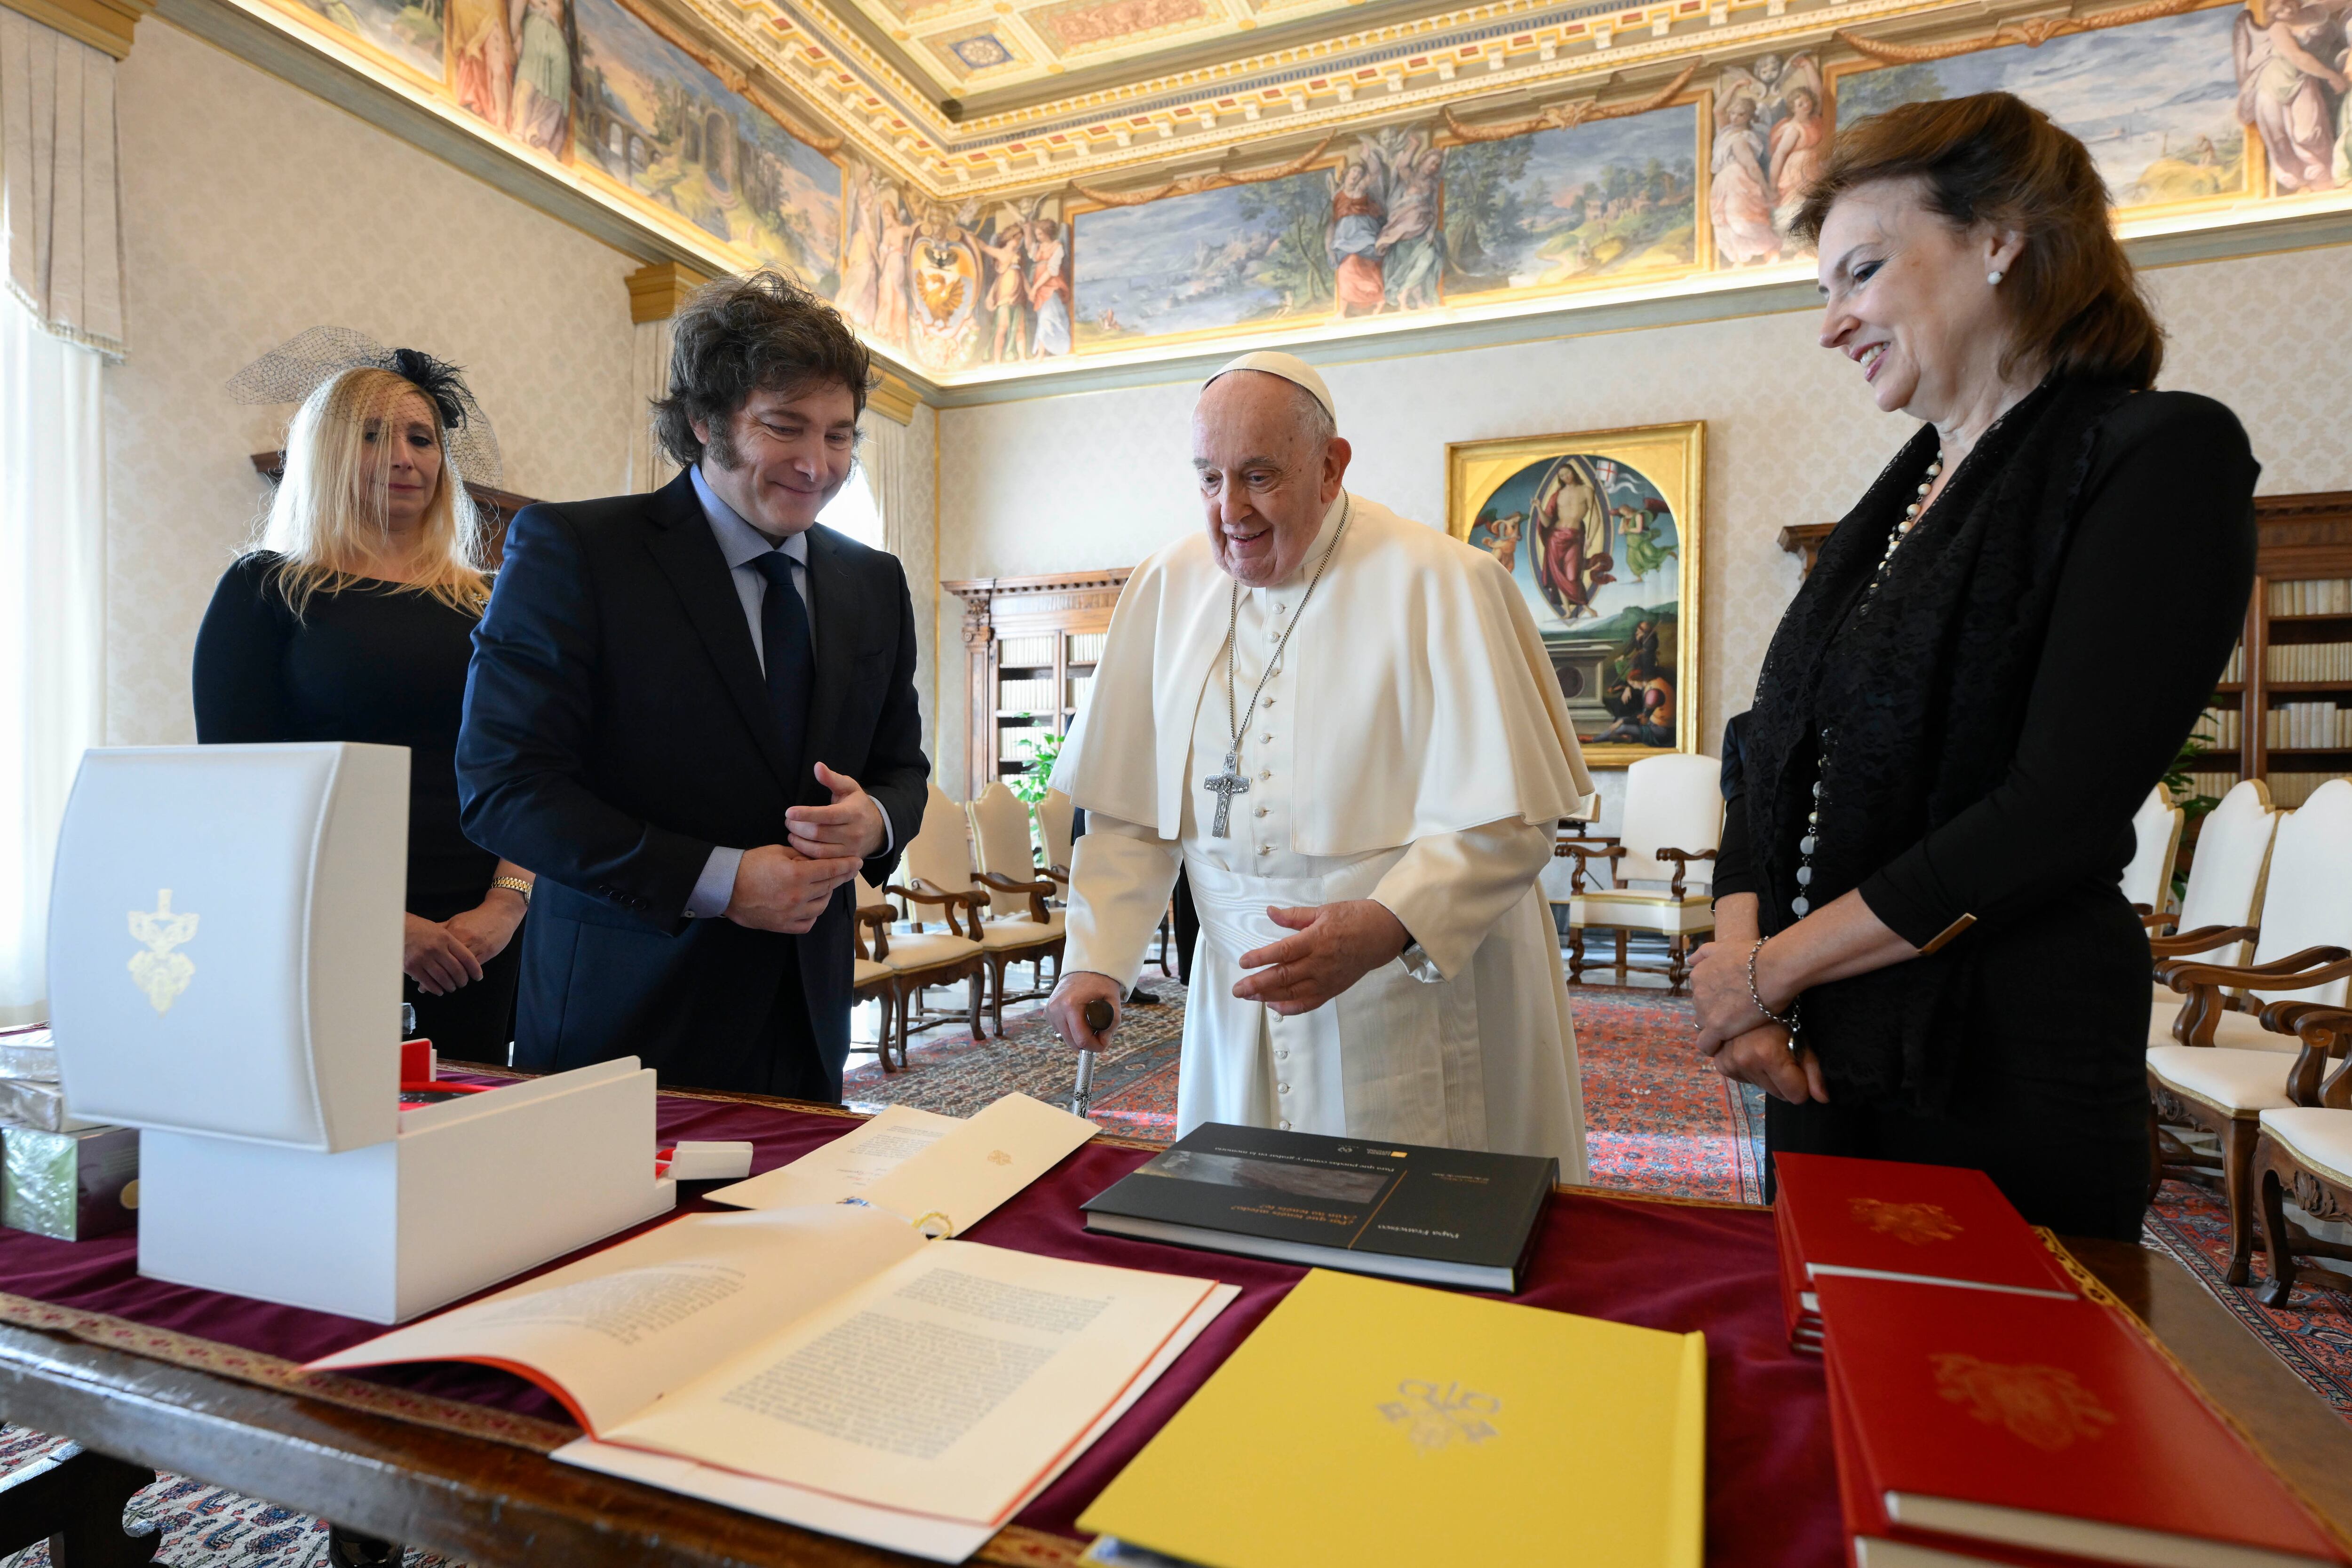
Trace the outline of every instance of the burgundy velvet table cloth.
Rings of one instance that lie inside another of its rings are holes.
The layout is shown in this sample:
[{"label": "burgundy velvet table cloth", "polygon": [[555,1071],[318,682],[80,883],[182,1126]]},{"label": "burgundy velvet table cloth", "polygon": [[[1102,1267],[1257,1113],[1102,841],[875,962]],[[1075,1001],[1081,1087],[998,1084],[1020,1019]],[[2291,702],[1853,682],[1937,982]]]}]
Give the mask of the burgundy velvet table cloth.
[{"label": "burgundy velvet table cloth", "polygon": [[[1768,1210],[1580,1193],[1559,1195],[1549,1210],[1523,1303],[1675,1332],[1704,1331],[1707,1343],[1706,1561],[1719,1568],[1830,1568],[1843,1557],[1821,1364],[1789,1352],[1778,1294],[1775,1234]],[[1019,1525],[1075,1536],[1076,1515],[1271,1309],[1304,1270],[1276,1264],[1084,1232],[1078,1205],[1150,1157],[1147,1151],[1097,1143],[1083,1147],[969,1233],[967,1239],[1050,1256],[1221,1280],[1241,1286],[1244,1293],[1112,1430],[1018,1518]],[[69,1244],[0,1228],[0,1292],[299,1363],[381,1333],[377,1324],[140,1279],[131,1234]],[[751,1141],[754,1173],[782,1165],[849,1130],[843,1117],[688,1094],[663,1094],[659,1113],[661,1138]],[[370,1380],[556,1422],[567,1422],[561,1406],[532,1385],[488,1369],[455,1365],[387,1370]],[[243,1246],[236,1215],[218,1217],[218,1246]],[[1528,1499],[1527,1529],[1546,1529],[1546,1499]],[[711,1209],[696,1183],[678,1211]]]}]

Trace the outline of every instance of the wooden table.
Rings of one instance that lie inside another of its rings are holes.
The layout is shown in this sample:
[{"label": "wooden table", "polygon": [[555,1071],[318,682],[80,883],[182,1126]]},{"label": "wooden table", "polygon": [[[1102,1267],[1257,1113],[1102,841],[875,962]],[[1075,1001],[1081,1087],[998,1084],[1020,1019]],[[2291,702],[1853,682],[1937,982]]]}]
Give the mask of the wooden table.
[{"label": "wooden table", "polygon": [[[9,1421],[71,1437],[100,1452],[226,1487],[483,1566],[560,1563],[569,1568],[883,1563],[905,1559],[550,1461],[512,1446],[431,1430],[22,1329],[0,1328],[0,1410]],[[2176,1262],[2154,1251],[2114,1242],[2073,1242],[2074,1253],[2147,1323],[2294,1481],[2341,1526],[2352,1526],[2352,1427],[2315,1396]],[[1071,1562],[1058,1542],[1031,1537],[1034,1563]]]}]

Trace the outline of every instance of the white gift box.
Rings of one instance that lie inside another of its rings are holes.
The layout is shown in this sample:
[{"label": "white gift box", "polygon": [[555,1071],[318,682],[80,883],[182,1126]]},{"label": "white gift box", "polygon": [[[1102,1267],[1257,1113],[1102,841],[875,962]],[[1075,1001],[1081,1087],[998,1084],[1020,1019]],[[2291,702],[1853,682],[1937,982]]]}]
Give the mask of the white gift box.
[{"label": "white gift box", "polygon": [[671,1208],[676,1184],[655,1175],[655,1074],[628,1058],[405,1111],[399,1106],[399,1019],[408,765],[405,748],[338,743],[94,749],[85,755],[60,831],[50,912],[49,989],[60,1079],[75,1115],[143,1128],[140,1270],[147,1276],[383,1322],[400,1322]]}]

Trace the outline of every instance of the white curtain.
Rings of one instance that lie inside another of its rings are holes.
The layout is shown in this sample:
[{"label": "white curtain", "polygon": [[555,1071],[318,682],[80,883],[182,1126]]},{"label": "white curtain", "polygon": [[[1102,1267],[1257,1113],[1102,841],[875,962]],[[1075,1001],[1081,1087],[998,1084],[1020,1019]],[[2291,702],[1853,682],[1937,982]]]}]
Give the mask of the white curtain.
[{"label": "white curtain", "polygon": [[907,426],[869,405],[859,456],[872,501],[882,525],[880,549],[903,559],[905,536],[909,523],[907,502],[911,488],[911,477],[907,472],[909,442]]},{"label": "white curtain", "polygon": [[113,57],[12,10],[0,10],[0,228],[5,228],[7,286],[52,334],[120,358],[125,344],[121,227],[114,95],[117,63]]},{"label": "white curtain", "polygon": [[0,1027],[46,1018],[45,942],[50,873],[60,818],[82,751],[103,738],[104,475],[100,357],[91,350],[51,335],[17,302],[0,299]]},{"label": "white curtain", "polygon": [[632,493],[646,493],[660,488],[679,473],[655,437],[650,403],[666,395],[672,348],[672,321],[666,319],[635,324],[632,350],[631,382],[633,432],[629,453],[628,489]]}]

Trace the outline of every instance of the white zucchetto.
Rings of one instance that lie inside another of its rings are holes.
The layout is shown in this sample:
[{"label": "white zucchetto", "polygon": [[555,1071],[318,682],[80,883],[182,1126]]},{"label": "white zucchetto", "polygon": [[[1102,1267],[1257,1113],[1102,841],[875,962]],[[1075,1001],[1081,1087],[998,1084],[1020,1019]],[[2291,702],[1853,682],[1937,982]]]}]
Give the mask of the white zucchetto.
[{"label": "white zucchetto", "polygon": [[1337,415],[1333,398],[1322,377],[1312,366],[1294,355],[1277,351],[1255,351],[1239,357],[1226,363],[1202,384],[1202,391],[1224,375],[1238,371],[1256,371],[1276,376],[1305,389],[1336,423]]}]

